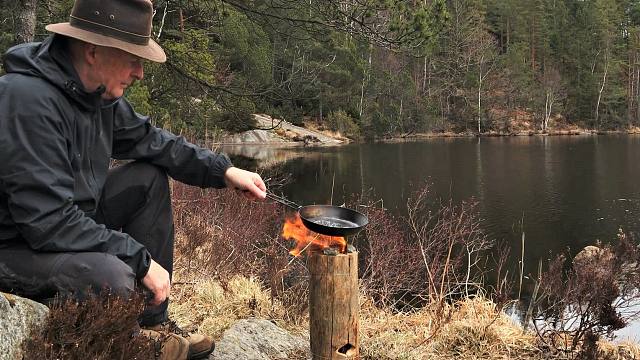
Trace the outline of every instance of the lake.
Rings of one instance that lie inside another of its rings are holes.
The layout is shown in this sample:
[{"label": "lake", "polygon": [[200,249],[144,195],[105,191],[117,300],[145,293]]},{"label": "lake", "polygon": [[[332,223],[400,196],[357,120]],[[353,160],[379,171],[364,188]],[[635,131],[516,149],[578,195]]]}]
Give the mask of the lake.
[{"label": "lake", "polygon": [[525,233],[525,273],[536,273],[538,261],[568,251],[573,254],[598,240],[605,242],[615,240],[619,227],[629,233],[638,233],[640,226],[640,135],[601,135],[595,136],[440,138],[411,142],[364,144],[325,148],[300,148],[280,149],[246,146],[229,152],[251,152],[247,156],[270,162],[281,162],[285,173],[291,173],[291,181],[280,190],[286,197],[300,204],[342,204],[346,196],[372,190],[376,199],[382,199],[385,207],[399,215],[405,214],[407,198],[428,182],[435,197],[456,202],[473,199],[477,200],[482,227],[489,238],[512,245],[512,263],[517,263],[521,249],[521,237]]}]

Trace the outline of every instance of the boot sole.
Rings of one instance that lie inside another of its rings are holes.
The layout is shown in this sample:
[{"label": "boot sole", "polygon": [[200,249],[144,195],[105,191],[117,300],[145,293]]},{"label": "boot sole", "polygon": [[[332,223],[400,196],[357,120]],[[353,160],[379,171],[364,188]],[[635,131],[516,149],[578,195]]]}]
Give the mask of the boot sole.
[{"label": "boot sole", "polygon": [[213,343],[210,349],[196,353],[189,353],[188,359],[191,360],[201,360],[207,358],[215,349],[215,343]]}]

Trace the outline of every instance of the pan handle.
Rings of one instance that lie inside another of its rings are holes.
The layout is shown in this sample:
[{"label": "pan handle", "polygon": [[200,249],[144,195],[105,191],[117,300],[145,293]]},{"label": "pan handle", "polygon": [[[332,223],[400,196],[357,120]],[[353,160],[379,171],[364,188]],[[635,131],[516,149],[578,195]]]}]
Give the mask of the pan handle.
[{"label": "pan handle", "polygon": [[269,191],[266,192],[266,197],[277,202],[290,208],[297,211],[301,208],[301,206],[283,197],[276,195],[273,193]]}]

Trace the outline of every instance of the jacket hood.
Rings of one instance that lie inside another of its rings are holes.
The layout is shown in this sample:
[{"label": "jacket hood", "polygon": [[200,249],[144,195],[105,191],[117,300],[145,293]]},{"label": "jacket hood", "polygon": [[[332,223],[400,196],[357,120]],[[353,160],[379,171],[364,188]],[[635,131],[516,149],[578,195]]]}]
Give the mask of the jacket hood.
[{"label": "jacket hood", "polygon": [[105,91],[102,86],[93,92],[86,92],[72,64],[66,37],[54,34],[49,36],[42,43],[27,43],[14,46],[7,51],[2,59],[6,73],[15,73],[42,78],[61,90],[69,97],[85,108],[95,108],[101,104],[101,94]]}]

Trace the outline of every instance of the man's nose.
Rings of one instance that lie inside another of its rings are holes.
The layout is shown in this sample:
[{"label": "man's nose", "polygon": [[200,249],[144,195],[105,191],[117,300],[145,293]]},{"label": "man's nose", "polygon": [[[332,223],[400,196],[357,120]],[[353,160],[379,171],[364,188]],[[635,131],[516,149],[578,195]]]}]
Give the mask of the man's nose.
[{"label": "man's nose", "polygon": [[143,65],[141,61],[138,61],[134,63],[131,75],[137,80],[142,80],[142,79],[144,75]]}]

